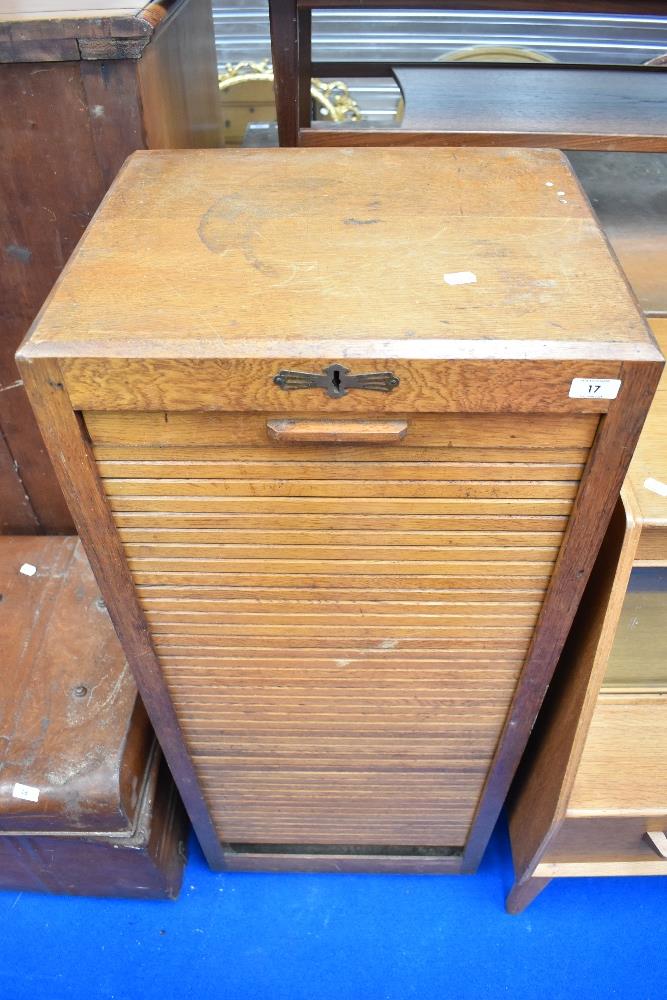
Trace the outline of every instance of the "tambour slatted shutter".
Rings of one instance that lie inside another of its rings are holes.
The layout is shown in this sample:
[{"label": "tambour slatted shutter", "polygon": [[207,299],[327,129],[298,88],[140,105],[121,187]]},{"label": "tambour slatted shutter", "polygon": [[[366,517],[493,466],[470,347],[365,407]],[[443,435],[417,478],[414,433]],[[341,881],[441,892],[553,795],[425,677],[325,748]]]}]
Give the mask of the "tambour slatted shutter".
[{"label": "tambour slatted shutter", "polygon": [[563,422],[556,417],[540,417],[509,446],[495,435],[493,416],[462,423],[463,446],[451,447],[447,416],[406,419],[408,430],[399,445],[283,445],[270,442],[258,421],[255,444],[234,445],[240,418],[223,423],[213,415],[145,414],[138,441],[134,415],[85,414],[98,465],[158,656],[216,822],[232,842],[286,842],[403,845],[463,845],[543,600],[598,421],[594,415]]},{"label": "tambour slatted shutter", "polygon": [[298,151],[164,155],[135,157],[116,186],[23,352],[25,377],[109,605],[210,862],[235,867],[299,867],[453,871],[474,868],[489,834],[568,628],[658,376],[660,358],[560,154],[511,151]]}]

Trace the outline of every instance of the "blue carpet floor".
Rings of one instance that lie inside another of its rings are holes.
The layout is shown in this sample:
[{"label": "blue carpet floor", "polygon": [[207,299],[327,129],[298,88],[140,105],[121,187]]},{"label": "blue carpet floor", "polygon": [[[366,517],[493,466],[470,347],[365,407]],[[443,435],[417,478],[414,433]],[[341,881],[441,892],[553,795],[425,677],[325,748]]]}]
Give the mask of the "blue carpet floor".
[{"label": "blue carpet floor", "polygon": [[503,997],[548,1000],[619,997],[625,1000],[663,1000],[667,995],[667,947],[665,943],[667,880],[660,878],[562,880],[553,883],[521,917],[506,916],[502,904],[512,876],[506,835],[497,830],[478,876],[428,877],[387,876],[211,874],[193,842],[181,896],[177,902],[134,902],[42,897],[15,893],[0,894],[0,1000],[70,1000],[166,1000],[171,997],[210,1000],[396,1000],[423,998],[461,1000]]}]

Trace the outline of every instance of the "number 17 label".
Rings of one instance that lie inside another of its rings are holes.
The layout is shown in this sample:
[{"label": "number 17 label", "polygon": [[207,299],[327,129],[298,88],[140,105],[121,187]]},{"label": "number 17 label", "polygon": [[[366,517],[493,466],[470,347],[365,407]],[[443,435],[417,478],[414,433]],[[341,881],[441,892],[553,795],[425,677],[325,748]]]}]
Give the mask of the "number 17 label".
[{"label": "number 17 label", "polygon": [[576,378],[572,381],[569,393],[570,398],[585,399],[583,398],[612,400],[617,397],[621,386],[621,380],[605,378],[599,379]]}]

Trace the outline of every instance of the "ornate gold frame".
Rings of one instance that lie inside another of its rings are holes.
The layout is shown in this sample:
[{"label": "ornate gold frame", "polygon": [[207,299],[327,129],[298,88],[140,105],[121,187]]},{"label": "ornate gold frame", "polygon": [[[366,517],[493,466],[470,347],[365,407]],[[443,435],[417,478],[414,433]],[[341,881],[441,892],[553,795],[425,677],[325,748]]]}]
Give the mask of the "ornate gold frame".
[{"label": "ornate gold frame", "polygon": [[[323,114],[332,122],[339,123],[346,121],[360,121],[362,117],[357,102],[351,97],[348,86],[342,81],[325,82],[314,78],[311,82],[311,96],[318,104]],[[260,62],[241,62],[224,66],[218,77],[220,91],[225,91],[238,84],[249,82],[273,82],[274,77],[271,63],[268,59]]]}]

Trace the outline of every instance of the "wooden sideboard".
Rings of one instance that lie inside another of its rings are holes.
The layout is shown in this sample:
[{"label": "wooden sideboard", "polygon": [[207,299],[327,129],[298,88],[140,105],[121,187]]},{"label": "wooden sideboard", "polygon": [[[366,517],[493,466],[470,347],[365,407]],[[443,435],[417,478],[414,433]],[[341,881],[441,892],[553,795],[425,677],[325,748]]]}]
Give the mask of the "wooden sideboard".
[{"label": "wooden sideboard", "polygon": [[108,0],[98,9],[80,0],[45,4],[32,0],[12,0],[0,10],[0,351],[0,530],[6,533],[72,532],[73,525],[13,362],[15,352],[125,158],[136,149],[217,146],[221,141],[216,61],[210,0],[169,0],[133,5],[125,0]]}]

